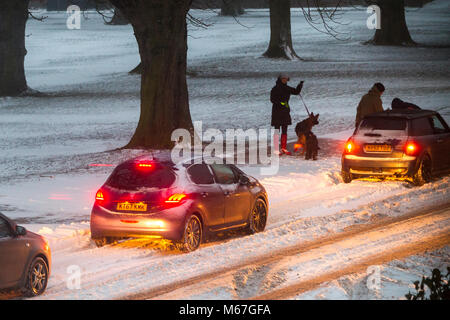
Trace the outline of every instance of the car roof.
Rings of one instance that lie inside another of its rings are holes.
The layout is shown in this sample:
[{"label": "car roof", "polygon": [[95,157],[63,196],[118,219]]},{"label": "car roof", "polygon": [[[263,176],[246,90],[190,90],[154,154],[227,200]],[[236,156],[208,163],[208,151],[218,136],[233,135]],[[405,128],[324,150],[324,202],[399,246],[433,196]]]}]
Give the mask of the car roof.
[{"label": "car roof", "polygon": [[432,110],[423,110],[425,109],[417,110],[393,110],[389,109],[382,112],[374,113],[366,116],[367,118],[372,117],[376,117],[374,118],[381,117],[398,118],[409,119],[407,120],[412,119],[420,118],[437,114],[438,113]]}]

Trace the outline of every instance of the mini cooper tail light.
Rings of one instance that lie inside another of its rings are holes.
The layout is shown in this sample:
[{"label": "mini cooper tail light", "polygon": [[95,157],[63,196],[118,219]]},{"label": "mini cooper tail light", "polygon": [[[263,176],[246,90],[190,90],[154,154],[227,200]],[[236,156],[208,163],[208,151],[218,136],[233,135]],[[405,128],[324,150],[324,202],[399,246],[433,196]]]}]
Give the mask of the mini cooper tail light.
[{"label": "mini cooper tail light", "polygon": [[419,149],[419,147],[416,143],[412,141],[408,141],[405,146],[405,153],[408,155],[412,155],[410,156],[416,155]]},{"label": "mini cooper tail light", "polygon": [[347,153],[351,153],[355,151],[356,147],[356,146],[352,140],[348,140],[345,145],[345,152]]}]

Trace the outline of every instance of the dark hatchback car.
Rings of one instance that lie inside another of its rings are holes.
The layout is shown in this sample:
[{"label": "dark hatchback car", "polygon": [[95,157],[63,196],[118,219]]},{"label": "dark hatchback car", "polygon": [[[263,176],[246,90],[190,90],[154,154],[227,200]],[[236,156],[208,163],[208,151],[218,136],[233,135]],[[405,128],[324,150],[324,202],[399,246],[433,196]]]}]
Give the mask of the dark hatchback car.
[{"label": "dark hatchback car", "polygon": [[0,289],[19,289],[27,296],[36,296],[41,294],[45,291],[50,273],[51,259],[51,253],[47,242],[42,236],[26,230],[24,227],[18,226],[4,215],[0,213]]},{"label": "dark hatchback car", "polygon": [[349,183],[354,179],[360,177],[375,176],[379,177],[392,176],[411,179],[414,184],[419,186],[432,180],[432,176],[450,171],[450,131],[449,127],[442,117],[436,111],[422,110],[412,110],[396,111],[389,110],[369,115],[365,117],[347,142],[342,157],[342,176],[345,183]]},{"label": "dark hatchback car", "polygon": [[170,161],[165,161],[144,157],[139,157],[127,161],[117,166],[105,183],[97,193],[91,216],[91,237],[99,247],[120,238],[138,237],[161,238],[172,240],[180,250],[187,252],[196,250],[209,235],[222,231],[238,228],[244,228],[250,233],[260,232],[264,230],[268,215],[268,201],[265,189],[255,178],[247,175],[234,165],[197,163],[191,164],[175,164]]}]

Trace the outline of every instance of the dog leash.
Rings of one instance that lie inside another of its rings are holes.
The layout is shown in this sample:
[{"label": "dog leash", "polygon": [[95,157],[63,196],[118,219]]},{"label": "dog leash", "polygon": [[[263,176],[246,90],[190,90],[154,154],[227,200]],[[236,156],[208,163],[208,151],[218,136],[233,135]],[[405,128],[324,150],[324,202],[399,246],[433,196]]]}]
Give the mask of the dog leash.
[{"label": "dog leash", "polygon": [[303,104],[307,112],[308,116],[310,116],[310,113],[307,107],[301,94],[298,95],[300,96],[302,103],[303,101]]}]

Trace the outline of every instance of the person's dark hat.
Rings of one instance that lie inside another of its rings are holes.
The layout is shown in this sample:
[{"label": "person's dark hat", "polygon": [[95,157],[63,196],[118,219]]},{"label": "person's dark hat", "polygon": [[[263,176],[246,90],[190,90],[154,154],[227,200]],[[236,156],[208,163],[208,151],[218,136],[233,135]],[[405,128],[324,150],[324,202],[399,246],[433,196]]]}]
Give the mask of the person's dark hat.
[{"label": "person's dark hat", "polygon": [[377,88],[381,93],[385,91],[385,87],[382,83],[378,82],[377,84],[376,82],[374,86],[378,87]]},{"label": "person's dark hat", "polygon": [[284,79],[282,78],[288,79],[289,82],[290,78],[288,74],[286,73],[280,73],[278,77],[278,79]]}]

